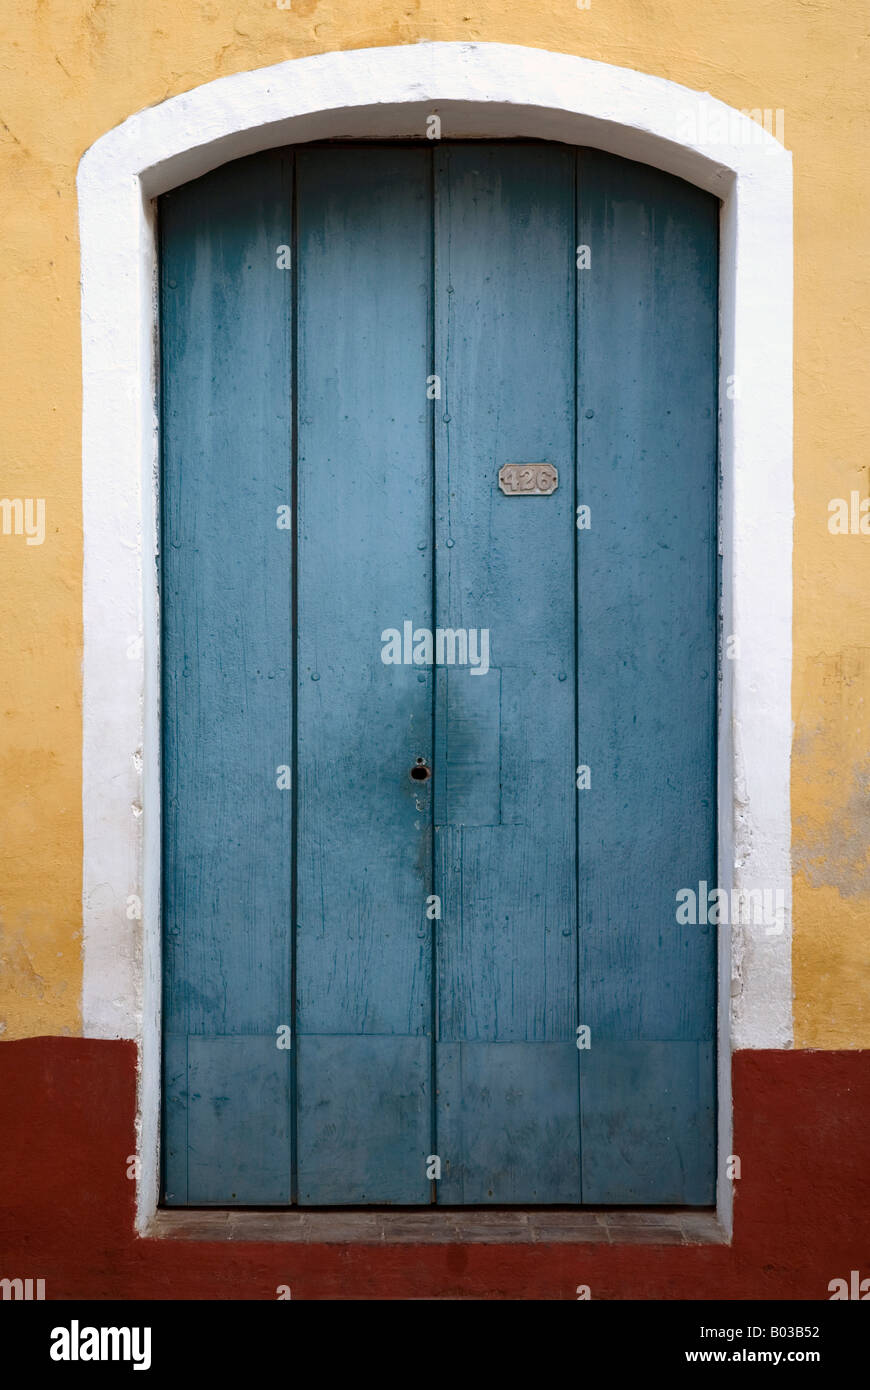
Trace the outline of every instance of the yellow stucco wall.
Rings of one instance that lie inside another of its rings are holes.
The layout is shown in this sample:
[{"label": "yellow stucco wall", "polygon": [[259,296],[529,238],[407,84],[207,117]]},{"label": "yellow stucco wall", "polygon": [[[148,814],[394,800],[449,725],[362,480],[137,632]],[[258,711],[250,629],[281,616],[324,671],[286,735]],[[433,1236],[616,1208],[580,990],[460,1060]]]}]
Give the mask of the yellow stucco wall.
[{"label": "yellow stucco wall", "polygon": [[587,11],[566,0],[354,0],[294,0],[288,11],[267,0],[5,0],[2,13],[0,267],[3,447],[0,496],[46,498],[45,543],[28,547],[23,536],[0,535],[0,604],[2,615],[0,782],[3,858],[0,874],[0,1033],[7,1038],[81,1030],[81,414],[76,169],[86,147],[130,114],[216,77],[318,52],[434,40],[474,39],[529,45],[630,67],[707,91],[735,108],[784,108],[786,144],[794,153],[796,190],[796,478],[794,678],[795,1028],[798,1047],[857,1048],[870,1045],[870,538],[830,535],[827,525],[829,498],[868,493],[866,327],[870,305],[867,187],[870,145],[866,108],[868,35],[865,11],[852,0],[713,0],[593,0]]}]

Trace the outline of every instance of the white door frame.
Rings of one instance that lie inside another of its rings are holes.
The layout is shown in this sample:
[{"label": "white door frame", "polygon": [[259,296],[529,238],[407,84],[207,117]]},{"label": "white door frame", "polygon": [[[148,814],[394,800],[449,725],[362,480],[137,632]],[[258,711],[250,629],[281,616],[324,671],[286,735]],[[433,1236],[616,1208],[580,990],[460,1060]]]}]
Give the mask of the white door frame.
[{"label": "white door frame", "polygon": [[86,1037],[136,1038],[139,1048],[137,1226],[143,1232],[157,1208],[160,1064],[160,768],[156,516],[159,463],[155,389],[157,354],[155,197],[227,161],[270,147],[328,138],[390,139],[425,136],[428,115],[439,114],[444,137],[530,137],[591,146],[666,170],[716,195],[722,202],[720,256],[720,434],[723,633],[739,637],[739,658],[722,662],[719,741],[719,886],[784,890],[786,909],[780,928],[720,928],[719,1013],[719,1214],[730,1229],[731,1187],[723,1172],[731,1141],[730,1054],[735,1047],[784,1048],[792,1044],[790,842],[792,455],[792,178],[790,153],[750,117],[674,82],[578,57],[504,44],[444,42],[329,53],[218,79],[132,116],[96,141],[80,160],[78,179],[82,273],[84,611],[83,716],[83,1030]]}]

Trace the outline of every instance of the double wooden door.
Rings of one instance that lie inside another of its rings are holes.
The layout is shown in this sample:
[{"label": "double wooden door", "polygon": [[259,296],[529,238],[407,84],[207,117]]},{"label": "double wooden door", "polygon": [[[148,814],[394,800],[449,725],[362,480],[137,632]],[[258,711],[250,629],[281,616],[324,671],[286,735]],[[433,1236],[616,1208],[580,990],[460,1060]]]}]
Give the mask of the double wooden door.
[{"label": "double wooden door", "polygon": [[714,1198],[715,929],[677,924],[676,892],[715,880],[717,201],[664,173],[596,152],[540,143],[425,143],[405,146],[314,146],[268,152],[227,165],[161,199],[164,1064],[164,1201],[169,1204],[710,1204]]}]

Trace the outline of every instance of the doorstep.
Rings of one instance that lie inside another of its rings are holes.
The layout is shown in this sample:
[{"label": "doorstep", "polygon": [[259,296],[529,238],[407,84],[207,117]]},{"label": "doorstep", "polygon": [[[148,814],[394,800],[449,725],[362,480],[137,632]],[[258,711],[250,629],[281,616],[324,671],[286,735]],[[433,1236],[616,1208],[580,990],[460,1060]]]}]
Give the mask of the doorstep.
[{"label": "doorstep", "polygon": [[728,1236],[713,1209],[620,1209],[611,1211],[567,1208],[523,1209],[399,1209],[367,1210],[334,1208],[286,1211],[191,1209],[158,1211],[149,1224],[145,1238],[205,1241],[387,1244],[620,1244],[669,1245],[729,1244]]}]

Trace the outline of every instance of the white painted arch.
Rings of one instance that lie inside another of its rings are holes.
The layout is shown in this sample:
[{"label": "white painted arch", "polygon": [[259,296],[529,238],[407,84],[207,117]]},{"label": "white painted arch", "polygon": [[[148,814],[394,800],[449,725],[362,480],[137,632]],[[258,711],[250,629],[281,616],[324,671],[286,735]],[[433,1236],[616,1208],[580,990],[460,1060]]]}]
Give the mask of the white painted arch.
[{"label": "white painted arch", "polygon": [[[785,889],[787,907],[781,934],[746,928],[723,933],[720,954],[720,1148],[729,1152],[731,1047],[788,1047],[792,1044],[790,840],[792,451],[792,183],[790,154],[756,123],[713,98],[657,77],[573,56],[511,45],[447,42],[329,53],[222,78],[134,115],[99,139],[82,157],[78,175],[82,272],[84,603],[83,774],[83,1017],[86,1036],[137,1039],[140,1058],[140,1229],[144,1229],[156,1205],[159,1077],[160,841],[158,592],[155,556],[158,443],[155,405],[156,321],[156,244],[153,199],[225,162],[265,148],[325,138],[420,138],[433,111],[448,137],[529,137],[592,146],[666,170],[713,193],[721,200],[720,423],[723,633],[739,635],[739,660],[725,661],[721,692],[719,792],[719,884],[724,887]],[[728,1220],[730,1184],[720,1183],[720,1212]]]}]

